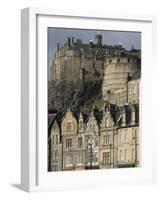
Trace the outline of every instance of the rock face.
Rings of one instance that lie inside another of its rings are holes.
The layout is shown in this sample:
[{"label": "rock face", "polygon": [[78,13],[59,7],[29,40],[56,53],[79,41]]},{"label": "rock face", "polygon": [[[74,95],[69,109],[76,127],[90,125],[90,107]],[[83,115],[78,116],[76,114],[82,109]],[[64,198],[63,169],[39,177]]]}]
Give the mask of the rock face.
[{"label": "rock face", "polygon": [[48,109],[49,113],[53,113],[59,111],[63,111],[67,109],[69,107],[74,111],[80,111],[80,109],[83,109],[87,111],[91,109],[91,108],[95,102],[101,100],[102,96],[101,91],[102,82],[101,80],[89,81],[83,81],[81,80],[75,81],[55,80],[48,82]]}]

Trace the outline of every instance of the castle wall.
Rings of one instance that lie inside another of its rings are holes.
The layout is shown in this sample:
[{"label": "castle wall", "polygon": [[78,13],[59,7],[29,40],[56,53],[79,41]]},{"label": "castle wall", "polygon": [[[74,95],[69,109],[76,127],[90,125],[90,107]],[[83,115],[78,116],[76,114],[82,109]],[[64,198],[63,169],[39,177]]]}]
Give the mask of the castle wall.
[{"label": "castle wall", "polygon": [[128,86],[128,103],[133,104],[138,104],[139,102],[139,97],[140,93],[139,95],[140,80],[138,78],[137,80],[129,81]]},{"label": "castle wall", "polygon": [[128,81],[128,77],[133,75],[137,70],[137,59],[135,58],[122,57],[118,58],[119,57],[115,57],[111,58],[108,58],[105,63],[104,74],[102,89],[103,95],[104,100],[108,100],[109,96],[110,93],[116,90],[126,88],[126,86]]}]

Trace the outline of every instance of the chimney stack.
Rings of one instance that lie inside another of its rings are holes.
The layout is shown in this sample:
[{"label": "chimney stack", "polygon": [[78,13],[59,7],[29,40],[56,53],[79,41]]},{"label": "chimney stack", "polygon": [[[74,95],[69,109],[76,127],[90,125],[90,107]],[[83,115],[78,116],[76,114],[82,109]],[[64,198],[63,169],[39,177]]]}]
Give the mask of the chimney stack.
[{"label": "chimney stack", "polygon": [[72,36],[72,44],[74,44],[75,40],[74,36],[73,38]]},{"label": "chimney stack", "polygon": [[57,43],[57,50],[58,52],[60,48],[60,44],[58,43]]},{"label": "chimney stack", "polygon": [[71,45],[71,38],[69,37],[67,38],[68,46],[69,48]]},{"label": "chimney stack", "polygon": [[98,34],[96,35],[95,36],[95,44],[101,46],[102,44],[102,35]]}]

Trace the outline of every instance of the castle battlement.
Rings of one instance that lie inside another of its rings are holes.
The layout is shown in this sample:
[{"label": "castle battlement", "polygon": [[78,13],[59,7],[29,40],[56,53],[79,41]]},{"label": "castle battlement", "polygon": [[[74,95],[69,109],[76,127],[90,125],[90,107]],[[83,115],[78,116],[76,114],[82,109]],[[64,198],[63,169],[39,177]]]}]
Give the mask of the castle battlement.
[{"label": "castle battlement", "polygon": [[139,58],[135,56],[130,56],[126,55],[128,56],[121,56],[123,57],[119,56],[113,56],[115,57],[111,56],[107,58],[106,57],[105,64],[120,64],[118,63],[122,64],[133,63],[138,63],[138,60]]}]

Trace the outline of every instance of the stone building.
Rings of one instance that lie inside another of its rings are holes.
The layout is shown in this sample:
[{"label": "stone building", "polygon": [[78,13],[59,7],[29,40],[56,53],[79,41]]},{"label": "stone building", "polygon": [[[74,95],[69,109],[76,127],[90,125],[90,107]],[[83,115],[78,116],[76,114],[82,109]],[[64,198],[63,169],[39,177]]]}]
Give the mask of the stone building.
[{"label": "stone building", "polygon": [[61,171],[62,169],[62,146],[60,138],[61,137],[60,133],[60,131],[61,133],[60,128],[57,121],[55,119],[51,128],[51,132],[49,140],[50,144],[50,171]]},{"label": "stone building", "polygon": [[[95,42],[91,41],[87,44],[83,44],[80,39],[68,38],[67,43],[61,47],[58,43],[58,48],[53,61],[53,65],[51,69],[51,80],[65,80],[65,83],[72,80],[73,84],[78,80],[84,82],[83,80],[91,80],[96,83],[98,79],[101,83],[100,88],[102,87],[102,93],[97,96],[98,99],[89,107],[87,105],[92,101],[87,99],[87,104],[83,105],[83,101],[80,96],[81,106],[77,107],[75,106],[73,110],[67,109],[67,104],[61,109],[56,110],[56,114],[50,115],[51,119],[49,124],[48,147],[48,161],[49,171],[81,170],[90,169],[103,169],[129,167],[137,167],[141,166],[140,147],[139,106],[140,98],[141,60],[141,52],[132,48],[129,52],[120,45],[111,46],[102,44],[102,35],[95,35]],[[74,95],[78,92],[69,91]],[[79,91],[79,86],[76,91]],[[93,107],[96,103],[96,108]],[[100,110],[100,104],[102,107]],[[92,105],[93,109],[91,110]]]},{"label": "stone building", "polygon": [[[121,106],[119,106],[109,103],[103,107],[102,112],[99,112],[93,109],[90,114],[85,116],[81,111],[79,116],[75,114],[70,110],[67,111],[65,115],[62,116],[61,123],[61,130],[59,125],[55,119],[51,129],[49,144],[51,144],[51,148],[50,150],[51,154],[50,165],[50,171],[71,170],[98,169],[118,168],[123,167],[136,167],[140,166],[140,142],[139,119],[139,104],[132,104]],[[98,118],[98,114],[102,116]]]},{"label": "stone building", "polygon": [[94,111],[92,110],[89,117],[86,127],[85,133],[85,137],[86,153],[86,162],[85,160],[86,169],[98,169],[99,167],[99,127],[96,119],[94,115]]},{"label": "stone building", "polygon": [[139,104],[140,88],[140,84],[141,70],[137,70],[137,72],[132,76],[128,82],[127,86],[128,94],[127,93],[128,103],[131,104]]},{"label": "stone building", "polygon": [[140,166],[140,141],[139,122],[139,109],[138,105],[132,105],[128,106],[124,106],[120,108],[120,112],[119,117],[117,122],[118,126],[116,128],[116,134],[114,135],[115,147],[115,167],[133,167]]},{"label": "stone building", "polygon": [[108,107],[104,106],[103,109],[103,116],[102,120],[100,124],[100,142],[99,146],[100,150],[100,168],[102,169],[113,168],[114,166],[114,136],[116,128],[115,127],[114,119],[113,119],[110,106]]},{"label": "stone building", "polygon": [[63,160],[63,170],[74,170],[77,166],[76,160],[78,155],[77,148],[77,141],[78,125],[77,121],[73,114],[69,109],[63,118],[61,124],[61,129],[62,135],[61,133],[62,138],[62,142]]},{"label": "stone building", "polygon": [[77,143],[77,149],[78,153],[77,158],[77,169],[81,170],[84,169],[85,169],[85,156],[86,152],[85,139],[85,132],[86,124],[84,122],[85,119],[84,118],[82,112],[80,112],[78,120],[78,128]]},{"label": "stone building", "polygon": [[102,44],[102,35],[97,34],[99,35],[95,35],[95,42],[91,40],[86,44],[83,43],[81,39],[77,39],[76,42],[74,37],[70,38],[70,37],[67,38],[67,42],[63,45],[61,47],[59,43],[57,46],[57,50],[54,56],[53,63],[50,72],[50,76],[51,80],[94,80],[103,79],[105,58],[111,56],[111,55],[115,56],[128,55],[140,55],[140,51],[132,48],[131,51],[128,51],[119,44],[120,45],[106,45]]}]

